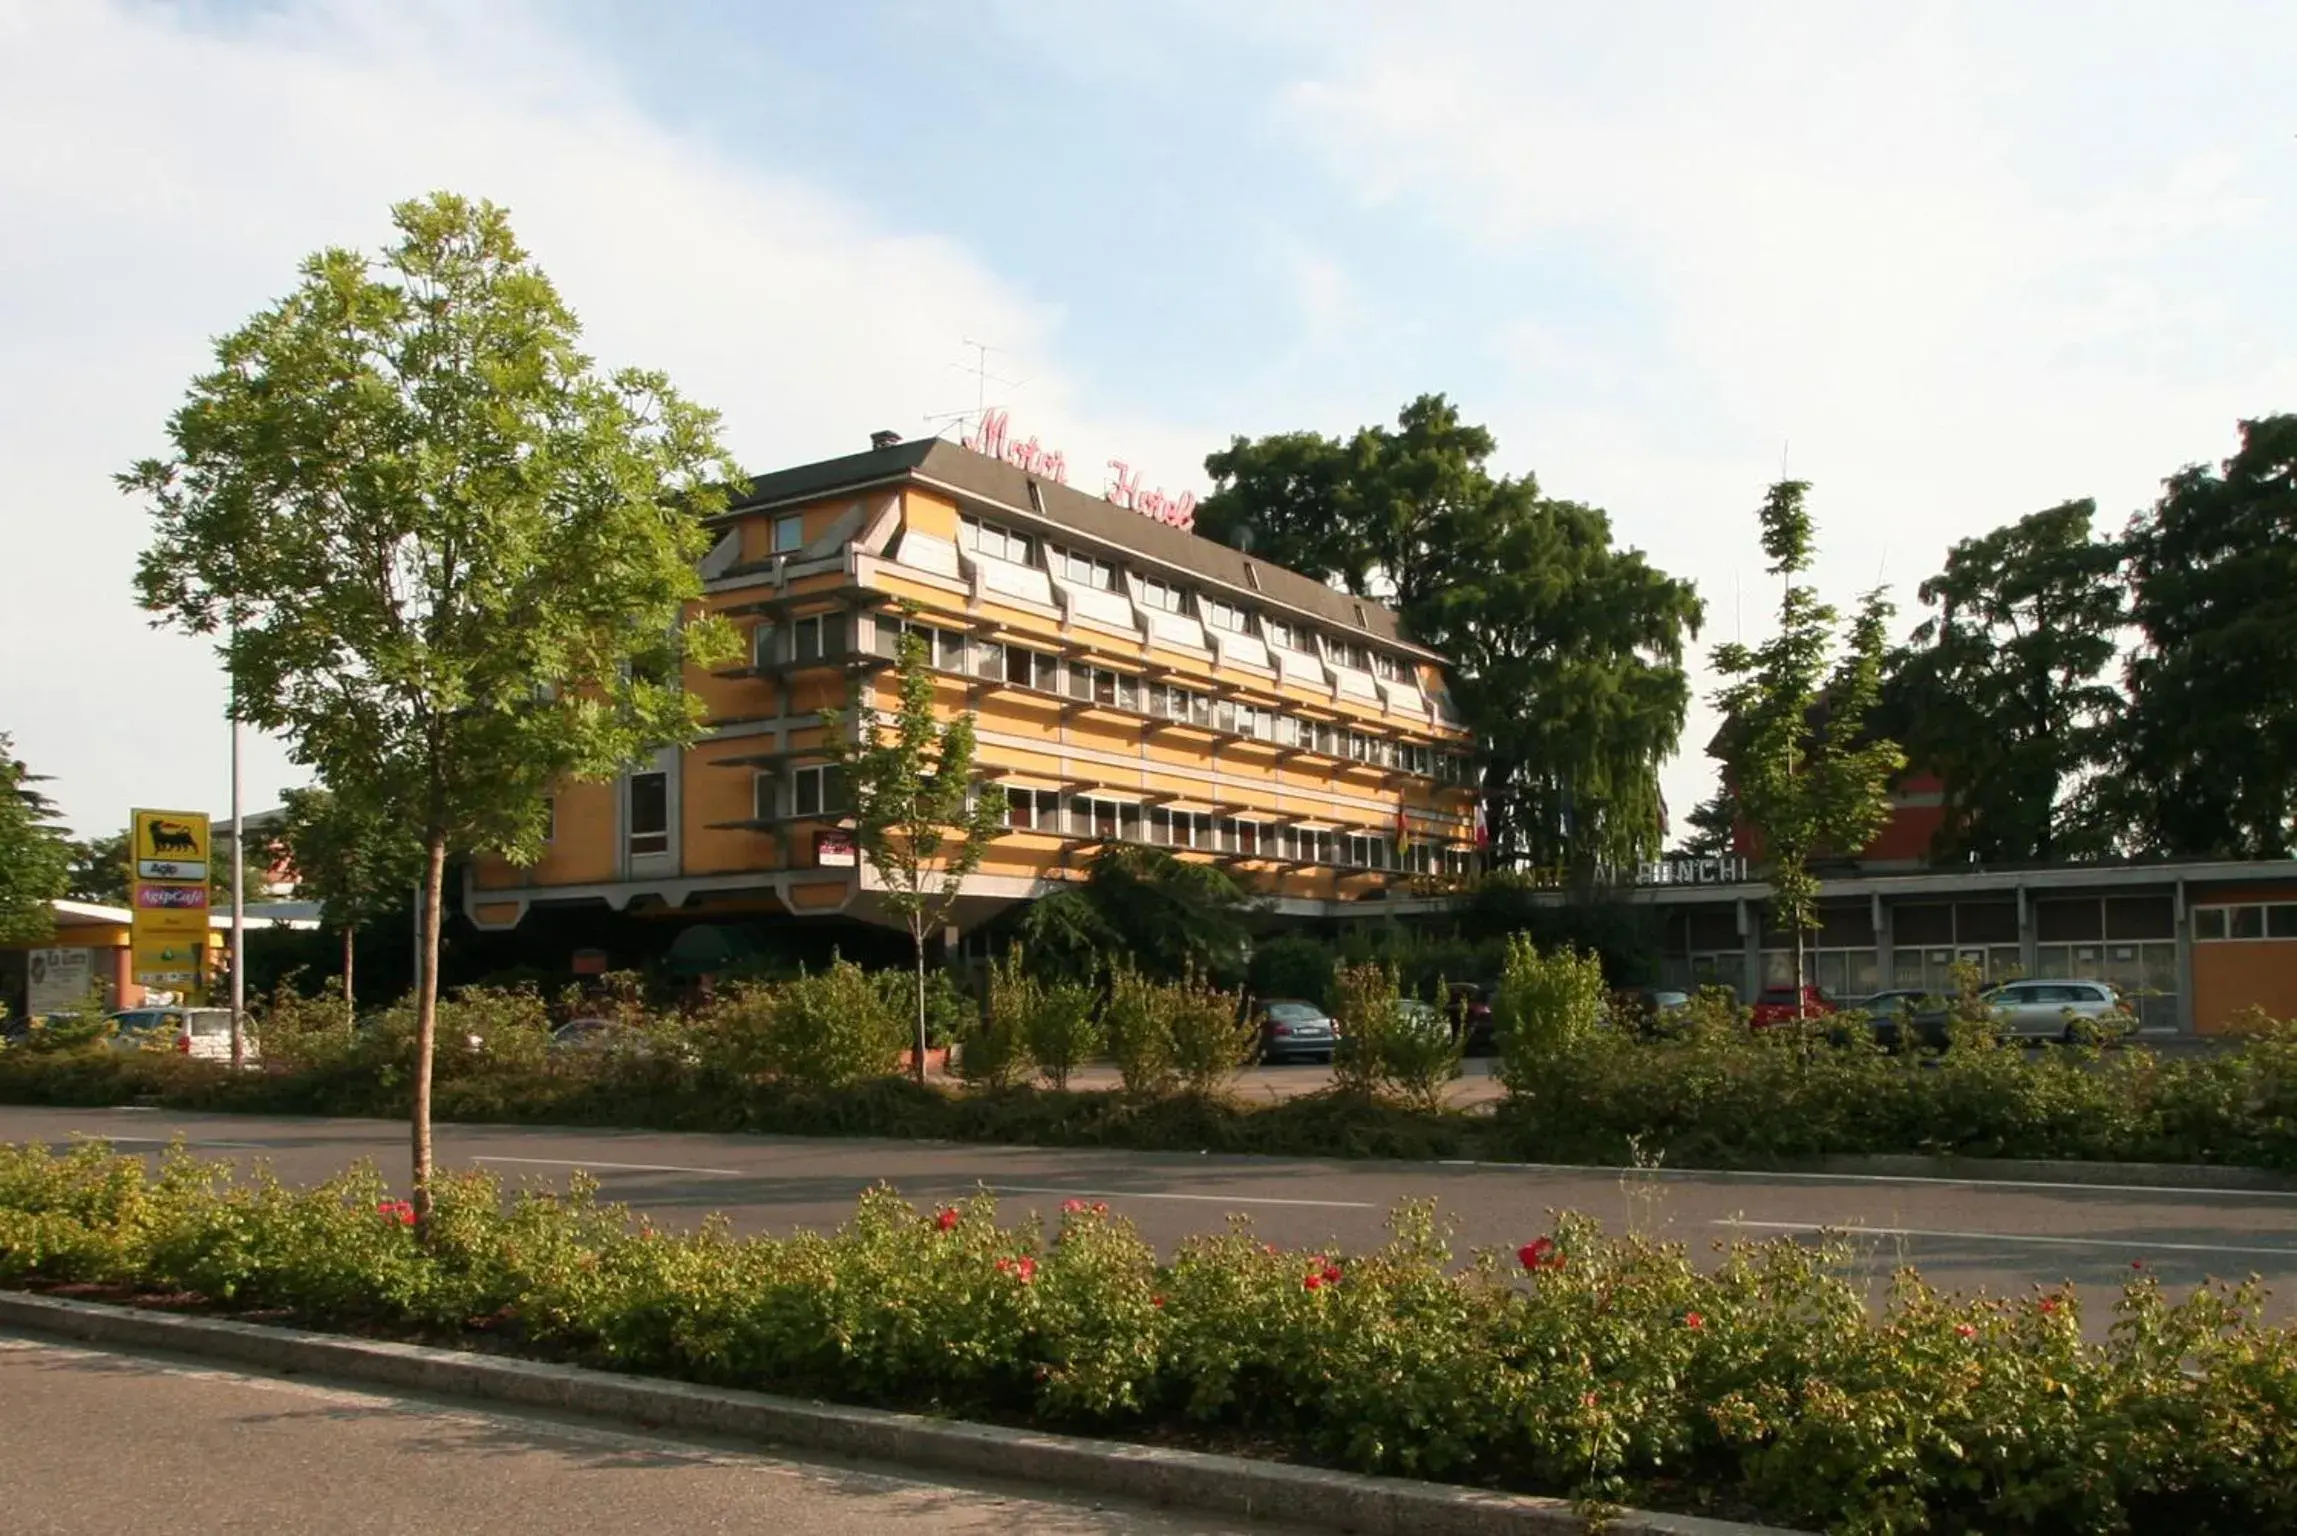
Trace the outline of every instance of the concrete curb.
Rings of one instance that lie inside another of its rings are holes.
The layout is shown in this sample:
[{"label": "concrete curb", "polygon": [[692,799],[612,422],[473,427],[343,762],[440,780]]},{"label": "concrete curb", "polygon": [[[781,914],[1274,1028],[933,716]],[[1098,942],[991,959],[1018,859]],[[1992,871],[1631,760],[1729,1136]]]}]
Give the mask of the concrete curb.
[{"label": "concrete curb", "polygon": [[[450,1396],[545,1409],[948,1472],[1050,1485],[1061,1489],[1236,1516],[1278,1519],[1375,1536],[1521,1536],[1525,1533],[1581,1533],[1595,1528],[1563,1501],[1326,1470],[1198,1452],[1123,1444],[615,1374],[590,1369],[0,1291],[0,1325],[105,1346],[176,1353],[282,1373],[306,1373]],[[1599,1527],[1626,1536],[1780,1536],[1775,1528],[1626,1510]]]}]

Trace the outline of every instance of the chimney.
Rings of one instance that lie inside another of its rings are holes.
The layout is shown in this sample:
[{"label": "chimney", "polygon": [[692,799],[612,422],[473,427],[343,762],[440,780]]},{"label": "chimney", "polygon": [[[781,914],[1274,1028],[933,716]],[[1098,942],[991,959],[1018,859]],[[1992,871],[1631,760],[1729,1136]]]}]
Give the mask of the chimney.
[{"label": "chimney", "polygon": [[871,434],[870,441],[872,449],[878,451],[887,450],[902,443],[902,436],[899,432],[891,430],[879,430]]}]

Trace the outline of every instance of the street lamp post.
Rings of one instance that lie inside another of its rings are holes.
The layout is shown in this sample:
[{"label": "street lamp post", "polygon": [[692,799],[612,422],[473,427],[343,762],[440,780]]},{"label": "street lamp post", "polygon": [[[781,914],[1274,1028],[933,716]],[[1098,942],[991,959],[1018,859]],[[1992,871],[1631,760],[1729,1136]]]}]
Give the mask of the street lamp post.
[{"label": "street lamp post", "polygon": [[[236,708],[236,676],[234,672],[230,697],[230,804],[232,831],[232,864],[230,950],[230,1060],[235,1071],[245,1065],[245,918],[244,903],[245,837],[241,767],[243,727]],[[236,643],[236,626],[231,634]]]}]

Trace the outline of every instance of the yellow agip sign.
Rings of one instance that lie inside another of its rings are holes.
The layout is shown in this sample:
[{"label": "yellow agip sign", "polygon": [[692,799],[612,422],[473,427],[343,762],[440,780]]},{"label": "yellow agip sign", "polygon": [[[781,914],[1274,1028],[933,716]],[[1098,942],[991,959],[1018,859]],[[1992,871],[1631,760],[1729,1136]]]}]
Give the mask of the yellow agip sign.
[{"label": "yellow agip sign", "polygon": [[205,813],[137,809],[132,813],[130,847],[131,936],[134,978],[140,984],[168,987],[196,985],[204,980],[204,953],[210,924],[208,903],[211,842],[209,819]]}]

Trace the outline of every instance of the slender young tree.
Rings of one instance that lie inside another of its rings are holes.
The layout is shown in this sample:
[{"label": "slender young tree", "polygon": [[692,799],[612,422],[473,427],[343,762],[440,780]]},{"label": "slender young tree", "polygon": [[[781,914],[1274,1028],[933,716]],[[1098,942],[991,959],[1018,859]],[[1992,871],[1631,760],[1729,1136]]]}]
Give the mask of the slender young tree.
[{"label": "slender young tree", "polygon": [[295,291],[216,343],[215,369],[197,377],[167,427],[172,450],[121,475],[122,488],[149,501],[155,524],[136,577],[141,601],[161,622],[200,635],[220,634],[240,717],[274,733],[358,816],[396,823],[421,851],[423,900],[411,1132],[414,1206],[427,1218],[431,1178],[430,1102],[443,877],[449,854],[489,848],[521,861],[538,855],[548,787],[563,776],[607,778],[643,755],[699,734],[701,707],[679,684],[681,658],[710,666],[736,648],[722,620],[680,617],[701,590],[696,565],[734,469],[718,443],[716,415],[683,399],[658,372],[599,373],[578,346],[579,324],[496,206],[439,193],[393,209],[398,241],[379,257],[333,248],[306,259]]},{"label": "slender young tree", "polygon": [[320,903],[323,920],[338,931],[341,944],[340,990],[347,1021],[356,1020],[355,941],[360,927],[401,907],[424,868],[423,850],[397,817],[377,813],[371,804],[335,795],[323,787],[283,791],[283,816],[271,836],[268,851],[273,862],[291,871],[297,896]]},{"label": "slender young tree", "polygon": [[11,737],[0,732],[0,943],[44,940],[54,931],[50,902],[67,892],[72,849],[55,823],[55,806],[34,786],[45,781],[14,756]]},{"label": "slender young tree", "polygon": [[928,936],[946,923],[969,876],[1004,827],[1004,804],[996,794],[973,795],[976,752],[975,717],[968,711],[941,723],[935,710],[935,682],[921,638],[905,632],[896,651],[897,709],[887,730],[865,704],[855,713],[834,709],[821,712],[830,749],[844,774],[861,853],[882,884],[877,899],[902,922],[912,938],[917,1001],[912,1072],[923,1083],[928,1040],[924,960]]},{"label": "slender young tree", "polygon": [[1797,1016],[1801,1016],[1808,934],[1818,927],[1818,881],[1809,868],[1813,855],[1828,851],[1856,853],[1888,819],[1888,782],[1905,762],[1895,742],[1871,736],[1866,722],[1878,699],[1891,607],[1882,591],[1869,592],[1848,624],[1801,578],[1813,562],[1813,523],[1804,505],[1807,483],[1785,480],[1773,486],[1758,516],[1770,571],[1784,582],[1777,633],[1758,648],[1731,642],[1716,647],[1712,663],[1728,682],[1714,700],[1727,722],[1723,739],[1724,777],[1747,823],[1759,836],[1778,922],[1793,933]]}]

